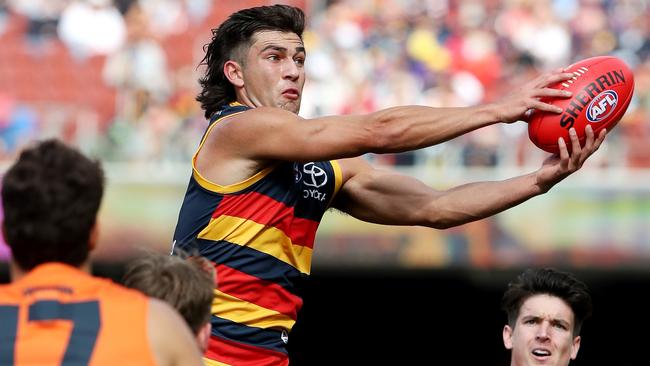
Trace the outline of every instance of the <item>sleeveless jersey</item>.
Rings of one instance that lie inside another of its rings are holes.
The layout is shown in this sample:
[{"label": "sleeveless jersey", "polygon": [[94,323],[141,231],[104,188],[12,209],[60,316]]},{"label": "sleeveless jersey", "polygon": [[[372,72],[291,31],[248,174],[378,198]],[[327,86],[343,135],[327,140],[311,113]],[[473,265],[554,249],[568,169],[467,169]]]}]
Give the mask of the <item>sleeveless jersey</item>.
[{"label": "sleeveless jersey", "polygon": [[[186,251],[196,251],[213,262],[217,270],[217,288],[212,310],[212,334],[206,356],[210,365],[288,365],[286,345],[289,333],[296,320],[302,301],[299,291],[300,284],[309,276],[315,235],[321,219],[341,185],[341,173],[337,161],[313,162],[279,162],[244,181],[233,185],[221,186],[207,180],[196,169],[197,150],[193,160],[193,171],[180,212],[174,236],[175,246]],[[218,112],[212,120],[203,137],[199,151],[213,127],[223,118],[238,113],[243,113],[250,108],[233,102]]]},{"label": "sleeveless jersey", "polygon": [[59,263],[47,263],[36,267],[22,278],[14,283],[0,286],[0,365],[155,365],[155,360],[148,341],[147,326],[148,298],[138,292],[121,287],[106,279],[95,278],[73,267]]}]

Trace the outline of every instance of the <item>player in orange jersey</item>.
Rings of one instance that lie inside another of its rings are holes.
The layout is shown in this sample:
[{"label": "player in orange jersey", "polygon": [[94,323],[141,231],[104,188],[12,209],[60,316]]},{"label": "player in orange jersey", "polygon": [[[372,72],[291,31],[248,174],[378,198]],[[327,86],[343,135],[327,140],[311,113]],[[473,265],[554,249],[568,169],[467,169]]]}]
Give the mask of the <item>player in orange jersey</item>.
[{"label": "player in orange jersey", "polygon": [[208,260],[202,257],[181,255],[177,256],[159,255],[154,254],[139,258],[129,263],[123,278],[124,285],[130,288],[136,289],[148,296],[160,299],[172,305],[181,315],[194,333],[198,345],[202,352],[206,351],[211,331],[211,307],[214,296],[215,282],[215,270]]},{"label": "player in orange jersey", "polygon": [[138,292],[92,276],[88,254],[95,247],[98,235],[96,217],[103,193],[104,179],[100,164],[87,158],[77,151],[56,140],[47,140],[24,150],[16,162],[5,174],[2,184],[2,200],[4,212],[3,235],[12,252],[10,267],[12,283],[0,287],[0,365],[201,365],[201,356],[194,344],[190,331],[176,311],[162,301],[148,298]]}]

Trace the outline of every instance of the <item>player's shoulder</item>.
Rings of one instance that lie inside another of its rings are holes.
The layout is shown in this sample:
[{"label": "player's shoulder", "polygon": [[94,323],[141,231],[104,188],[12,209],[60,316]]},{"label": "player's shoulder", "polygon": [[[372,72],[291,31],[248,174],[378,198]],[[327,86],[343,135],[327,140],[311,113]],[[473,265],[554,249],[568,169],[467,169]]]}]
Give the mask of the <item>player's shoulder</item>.
[{"label": "player's shoulder", "polygon": [[149,298],[148,330],[150,343],[159,363],[197,365],[201,364],[201,356],[194,337],[188,325],[178,312],[170,305],[163,301],[155,298]]},{"label": "player's shoulder", "polygon": [[191,332],[187,324],[178,312],[169,304],[162,300],[154,298],[148,298],[148,323],[149,333],[152,337],[151,341],[155,344],[164,344],[177,338],[189,335],[191,340]]},{"label": "player's shoulder", "polygon": [[151,297],[146,300],[148,300],[149,308],[151,309],[151,313],[153,317],[166,316],[173,314],[174,317],[178,316],[178,313],[171,305],[164,301],[156,298]]},{"label": "player's shoulder", "polygon": [[283,130],[282,126],[288,123],[295,122],[298,117],[293,113],[280,108],[266,107],[257,107],[244,110],[239,113],[235,113],[229,114],[215,120],[211,127],[212,133],[208,133],[207,140],[215,142],[219,147],[224,147],[227,141],[235,143],[235,148],[240,149],[242,144],[246,144],[259,138],[263,138],[269,135]]},{"label": "player's shoulder", "polygon": [[11,300],[20,301],[24,298],[30,298],[32,294],[51,294],[57,296],[64,294],[70,299],[85,298],[93,298],[100,301],[107,300],[113,303],[135,304],[133,303],[146,301],[146,296],[139,292],[125,287],[115,282],[109,278],[97,277],[73,267],[57,263],[39,266],[14,282],[0,286],[0,300]]}]

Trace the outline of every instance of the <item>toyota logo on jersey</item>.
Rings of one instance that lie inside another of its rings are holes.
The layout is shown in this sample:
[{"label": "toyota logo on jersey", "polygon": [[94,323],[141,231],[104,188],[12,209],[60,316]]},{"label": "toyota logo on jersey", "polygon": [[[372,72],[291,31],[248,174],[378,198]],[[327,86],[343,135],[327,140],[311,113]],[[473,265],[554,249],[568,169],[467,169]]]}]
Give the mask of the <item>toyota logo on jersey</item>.
[{"label": "toyota logo on jersey", "polygon": [[304,179],[304,183],[306,186],[318,188],[327,185],[327,175],[325,171],[321,168],[317,166],[312,162],[308,162],[303,167]]}]

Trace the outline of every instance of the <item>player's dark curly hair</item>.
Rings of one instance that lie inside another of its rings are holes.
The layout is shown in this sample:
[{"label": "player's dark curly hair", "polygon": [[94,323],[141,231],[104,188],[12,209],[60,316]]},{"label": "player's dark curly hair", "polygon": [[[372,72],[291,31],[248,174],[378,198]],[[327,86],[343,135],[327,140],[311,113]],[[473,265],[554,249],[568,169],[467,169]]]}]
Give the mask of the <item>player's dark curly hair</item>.
[{"label": "player's dark curly hair", "polygon": [[90,160],[78,151],[53,138],[41,142],[23,151],[18,159],[6,173],[2,182],[2,202],[4,213],[4,230],[6,242],[11,249],[13,258],[21,269],[30,270],[40,264],[48,262],[60,262],[75,266],[81,265],[88,257],[90,236],[100,204],[104,188],[104,175],[99,162]]},{"label": "player's dark curly hair", "polygon": [[233,60],[243,64],[245,55],[251,44],[251,39],[256,32],[265,31],[279,31],[296,33],[301,39],[304,28],[304,13],[300,8],[284,5],[273,5],[245,9],[234,13],[216,29],[212,29],[212,41],[204,46],[205,55],[200,65],[206,65],[205,75],[199,79],[202,89],[196,99],[200,103],[206,118],[210,118],[219,108],[235,100],[235,89],[223,73],[224,64],[229,60]]},{"label": "player's dark curly hair", "polygon": [[521,274],[514,280],[509,285],[502,298],[502,309],[507,313],[509,325],[514,328],[522,304],[531,296],[541,294],[547,294],[561,299],[567,303],[574,313],[575,323],[573,331],[574,336],[579,335],[582,324],[592,313],[592,301],[587,285],[569,273],[560,271],[550,268],[543,269],[528,269]]}]

